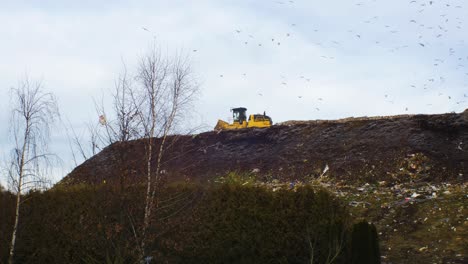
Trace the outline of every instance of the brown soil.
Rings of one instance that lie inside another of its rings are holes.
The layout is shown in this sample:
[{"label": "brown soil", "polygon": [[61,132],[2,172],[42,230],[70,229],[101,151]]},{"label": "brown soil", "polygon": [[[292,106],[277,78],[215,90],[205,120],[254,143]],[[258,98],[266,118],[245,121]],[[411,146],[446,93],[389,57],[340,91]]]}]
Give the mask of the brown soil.
[{"label": "brown soil", "polygon": [[[352,118],[330,121],[290,121],[264,129],[245,129],[234,131],[208,132],[195,135],[173,136],[169,138],[163,158],[162,171],[171,181],[185,179],[208,180],[231,172],[256,174],[257,178],[268,180],[277,179],[281,181],[302,180],[320,176],[328,164],[329,170],[326,175],[338,180],[345,180],[349,182],[377,182],[383,180],[393,182],[410,180],[415,177],[428,181],[465,181],[467,173],[468,159],[468,111],[460,114],[423,115],[362,118]],[[129,142],[115,143],[73,170],[62,182],[68,184],[83,183],[133,183],[142,181],[145,167],[145,148],[144,139]]]}]

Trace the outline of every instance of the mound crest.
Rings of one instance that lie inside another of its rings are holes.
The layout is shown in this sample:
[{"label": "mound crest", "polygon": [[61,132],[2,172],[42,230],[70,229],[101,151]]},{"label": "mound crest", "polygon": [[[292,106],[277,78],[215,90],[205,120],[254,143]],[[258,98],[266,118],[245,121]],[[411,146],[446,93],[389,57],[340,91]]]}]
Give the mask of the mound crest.
[{"label": "mound crest", "polygon": [[[419,179],[431,181],[462,180],[466,178],[468,159],[468,118],[465,113],[456,113],[435,115],[411,115],[363,118],[350,118],[339,120],[299,121],[290,121],[264,129],[244,129],[235,131],[207,132],[195,135],[181,136],[171,136],[163,158],[162,171],[169,181],[186,180],[208,180],[231,172],[255,174],[260,179],[270,180],[277,179],[281,181],[298,180],[304,181],[322,175],[327,166],[326,176],[348,181],[399,181]],[[128,142],[119,142],[111,145],[73,170],[61,183],[67,184],[86,183],[135,183],[144,181],[145,157],[144,141],[136,140]],[[159,140],[155,140],[155,145],[159,144]]]}]

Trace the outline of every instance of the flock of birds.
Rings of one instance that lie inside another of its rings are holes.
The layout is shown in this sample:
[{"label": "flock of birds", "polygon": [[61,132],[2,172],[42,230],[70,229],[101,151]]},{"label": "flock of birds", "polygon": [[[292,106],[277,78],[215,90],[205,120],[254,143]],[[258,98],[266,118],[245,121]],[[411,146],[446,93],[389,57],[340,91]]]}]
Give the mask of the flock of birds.
[{"label": "flock of birds", "polygon": [[[343,29],[341,39],[324,39],[313,44],[325,50],[347,50],[347,45],[361,45],[356,43],[361,41],[362,45],[372,45],[380,48],[391,54],[395,54],[406,49],[423,49],[427,53],[426,60],[428,56],[435,56],[429,60],[434,73],[423,82],[413,83],[409,79],[408,88],[422,92],[427,91],[433,91],[433,87],[450,86],[447,80],[454,76],[443,76],[446,72],[439,68],[450,69],[450,75],[456,74],[458,79],[464,79],[463,95],[450,93],[437,91],[438,96],[447,100],[455,105],[467,108],[468,94],[468,70],[465,66],[468,62],[468,50],[463,38],[468,36],[468,31],[464,31],[464,17],[468,18],[468,11],[463,5],[465,0],[412,0],[407,2],[407,10],[414,12],[413,17],[405,23],[398,21],[392,25],[382,22],[380,15],[374,15],[362,21],[362,27],[369,26],[380,27],[379,32],[387,34],[367,34],[366,30],[361,28]],[[233,39],[243,46],[255,46],[259,48],[281,46],[287,46],[294,37],[294,33],[301,25],[289,22],[288,27],[291,31],[281,33],[276,36],[258,36],[241,28],[232,29]],[[313,77],[299,74],[294,77],[279,74],[278,85],[287,87],[290,79],[293,83],[303,82],[306,87]],[[283,7],[287,5],[292,8],[298,3],[294,1],[272,1],[271,3]],[[443,55],[438,52],[431,52],[431,48],[440,49],[441,43],[452,45]],[[397,96],[384,92],[383,97],[384,102],[394,104]],[[339,55],[334,54],[319,55],[320,59],[327,61],[336,60]],[[354,5],[360,8],[379,0],[370,0],[366,2],[359,2]],[[424,18],[423,14],[430,9],[431,15],[430,21]],[[395,45],[395,38],[407,42],[401,45]],[[304,100],[305,94],[296,94],[297,100]],[[245,72],[239,77],[244,78],[253,74]],[[315,33],[319,32],[321,28],[307,29]],[[264,97],[264,92],[260,90],[255,95]],[[457,10],[467,16],[458,15],[452,10]],[[410,33],[417,32],[417,36],[408,36],[408,29]],[[324,102],[324,98],[313,98],[318,102]],[[225,78],[225,73],[220,73],[219,78]],[[151,32],[148,28],[142,27],[144,31]],[[405,106],[403,111],[409,111],[409,107]],[[426,102],[426,106],[431,106],[432,102]],[[192,49],[195,54],[199,49]],[[454,35],[460,39],[453,40]],[[320,107],[316,107],[316,111],[320,111]],[[437,16],[432,13],[439,13]]]}]

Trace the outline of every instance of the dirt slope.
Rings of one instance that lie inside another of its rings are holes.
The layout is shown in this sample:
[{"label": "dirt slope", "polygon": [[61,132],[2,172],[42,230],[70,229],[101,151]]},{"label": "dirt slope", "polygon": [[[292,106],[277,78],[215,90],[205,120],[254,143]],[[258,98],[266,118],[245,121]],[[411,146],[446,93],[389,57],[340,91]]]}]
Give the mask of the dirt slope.
[{"label": "dirt slope", "polygon": [[[268,180],[304,180],[321,175],[327,164],[330,170],[325,174],[336,179],[356,182],[403,181],[413,177],[430,181],[466,181],[468,161],[468,110],[460,114],[423,115],[363,118],[352,118],[330,121],[290,121],[265,129],[245,129],[236,131],[208,132],[196,135],[184,136],[174,136],[169,139],[163,161],[163,171],[169,180],[194,179],[208,180],[232,172],[257,174],[258,178]],[[91,183],[118,182],[134,183],[143,180],[145,147],[142,140],[113,144],[72,171],[62,182],[68,184],[83,182]]]}]

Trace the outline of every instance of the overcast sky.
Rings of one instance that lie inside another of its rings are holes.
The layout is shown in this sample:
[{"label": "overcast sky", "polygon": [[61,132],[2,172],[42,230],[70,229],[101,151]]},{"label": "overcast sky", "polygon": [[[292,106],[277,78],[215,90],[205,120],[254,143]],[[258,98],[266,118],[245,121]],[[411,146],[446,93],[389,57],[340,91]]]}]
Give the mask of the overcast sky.
[{"label": "overcast sky", "polygon": [[[190,55],[194,71],[200,83],[201,93],[193,111],[193,124],[205,124],[207,129],[211,129],[219,119],[228,119],[230,107],[245,106],[249,113],[267,113],[276,122],[290,120],[333,119],[356,116],[394,115],[401,114],[461,112],[468,107],[468,4],[463,0],[440,0],[426,1],[394,0],[390,1],[378,0],[361,1],[339,0],[318,1],[312,0],[253,0],[89,1],[1,1],[0,6],[0,123],[0,137],[1,156],[9,152],[8,133],[9,89],[27,74],[33,79],[42,81],[45,89],[56,94],[62,117],[69,120],[78,131],[89,121],[97,121],[92,98],[99,98],[110,90],[125,61],[129,69],[134,68],[138,58],[154,42],[170,54],[181,50]],[[55,133],[52,147],[66,159],[69,155],[67,140],[63,133]],[[69,171],[71,162],[65,160],[65,171]]]}]

